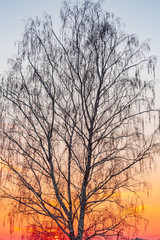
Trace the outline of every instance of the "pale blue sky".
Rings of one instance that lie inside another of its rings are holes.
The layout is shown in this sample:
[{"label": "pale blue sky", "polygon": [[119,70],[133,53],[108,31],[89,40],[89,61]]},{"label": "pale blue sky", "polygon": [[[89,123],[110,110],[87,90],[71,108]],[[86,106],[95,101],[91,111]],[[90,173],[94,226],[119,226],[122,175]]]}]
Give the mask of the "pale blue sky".
[{"label": "pale blue sky", "polygon": [[[63,0],[0,0],[0,73],[3,73],[6,67],[6,62],[8,58],[13,56],[17,52],[17,48],[13,45],[17,40],[21,40],[25,24],[24,20],[38,16],[39,18],[43,18],[44,12],[52,15],[53,23],[55,24],[55,28],[58,28],[60,20],[58,17],[60,8],[62,6]],[[159,27],[160,19],[160,0],[105,0],[103,4],[103,9],[114,13],[116,17],[121,17],[122,21],[125,25],[126,33],[134,33],[138,34],[140,40],[143,41],[148,38],[152,39],[151,44],[151,54],[157,55],[160,59],[160,31]],[[75,2],[74,0],[70,0],[69,2]],[[78,1],[82,3],[82,0]]]},{"label": "pale blue sky", "polygon": [[143,41],[147,39],[151,39],[151,43],[152,53],[160,56],[160,30],[159,26],[160,22],[160,0],[106,0],[104,6],[109,10],[114,12],[115,16],[121,17],[123,23],[125,23],[125,26],[127,33],[133,33],[138,34],[140,40]]}]

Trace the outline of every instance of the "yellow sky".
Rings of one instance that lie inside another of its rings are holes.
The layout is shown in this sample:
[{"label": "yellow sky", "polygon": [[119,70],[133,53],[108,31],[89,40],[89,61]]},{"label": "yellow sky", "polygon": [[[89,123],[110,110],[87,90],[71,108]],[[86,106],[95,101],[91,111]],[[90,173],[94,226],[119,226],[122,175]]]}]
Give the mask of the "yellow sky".
[{"label": "yellow sky", "polygon": [[[139,237],[154,240],[160,239],[160,165],[159,167],[157,163],[157,166],[155,170],[149,175],[149,179],[147,179],[151,182],[152,186],[152,189],[149,196],[148,197],[144,199],[144,217],[146,217],[149,221],[148,227],[147,227],[146,231],[140,231],[139,236]],[[158,163],[158,158],[157,161]]]},{"label": "yellow sky", "polygon": [[[152,190],[149,196],[144,199],[144,217],[149,220],[149,223],[145,232],[144,228],[140,230],[138,237],[152,240],[156,240],[160,239],[160,185],[159,178],[160,166],[157,166],[156,170],[152,172],[149,176],[149,181],[152,180]],[[7,208],[4,203],[3,210],[1,208],[0,221],[0,239],[6,240],[10,240],[10,233],[9,222],[7,216],[5,218],[5,222],[4,220],[4,216],[5,216],[7,212]],[[17,232],[20,232],[18,227],[18,223],[16,224],[15,225],[15,232],[13,236],[15,237],[15,240],[20,240],[20,234]]]}]

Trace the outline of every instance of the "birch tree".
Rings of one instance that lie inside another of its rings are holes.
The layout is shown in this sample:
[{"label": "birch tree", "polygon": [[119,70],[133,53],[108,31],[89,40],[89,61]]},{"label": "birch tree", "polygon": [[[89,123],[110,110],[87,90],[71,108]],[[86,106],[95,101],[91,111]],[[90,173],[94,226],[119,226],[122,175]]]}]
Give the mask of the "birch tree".
[{"label": "birch tree", "polygon": [[23,39],[18,43],[18,54],[14,59],[10,59],[10,69],[6,75],[1,78],[0,89],[1,95],[0,154],[2,174],[1,178],[5,183],[0,187],[1,197],[11,199],[15,204],[12,212],[26,215],[40,229],[44,232],[46,224],[59,229],[67,239],[73,240],[122,238],[135,231],[135,227],[143,220],[140,209],[143,204],[140,191],[147,186],[140,175],[149,168],[154,153],[157,146],[155,129],[145,134],[146,125],[154,119],[154,81],[148,80],[147,74],[154,73],[156,57],[148,57],[149,47],[148,41],[139,44],[137,36],[125,34],[119,19],[114,18],[113,14],[103,11],[100,2],[96,3],[86,1],[80,6],[76,5],[71,6],[65,2],[61,10],[62,27],[59,36],[55,32],[51,17],[47,15],[44,20],[29,19],[25,27]]}]

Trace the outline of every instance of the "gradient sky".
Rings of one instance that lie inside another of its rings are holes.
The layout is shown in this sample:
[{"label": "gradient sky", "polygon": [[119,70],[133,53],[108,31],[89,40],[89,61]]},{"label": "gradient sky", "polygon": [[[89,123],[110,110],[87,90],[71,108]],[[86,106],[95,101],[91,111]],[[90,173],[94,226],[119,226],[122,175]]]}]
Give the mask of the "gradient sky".
[{"label": "gradient sky", "polygon": [[[16,40],[21,40],[23,33],[25,22],[28,18],[34,18],[37,16],[42,19],[45,12],[52,15],[53,25],[55,25],[55,29],[58,30],[60,25],[59,14],[60,7],[62,6],[63,0],[0,0],[0,74],[3,74],[6,68],[7,59],[15,55],[17,51],[15,44]],[[136,33],[139,37],[140,41],[143,41],[147,39],[151,39],[151,55],[156,55],[160,60],[160,30],[159,26],[160,22],[160,0],[105,0],[103,4],[103,9],[114,13],[116,17],[121,17],[121,21],[123,22],[127,33]],[[145,216],[149,219],[150,223],[146,232],[142,231],[139,233],[139,237],[152,239],[153,240],[160,239],[160,167],[157,158],[157,166],[155,171],[148,177],[152,184],[152,192],[149,198],[145,198]],[[0,239],[10,240],[7,227],[3,228],[2,219],[0,222]],[[160,80],[160,62],[158,59],[156,74],[156,78]],[[160,107],[160,98],[157,93],[157,106]],[[157,85],[158,92],[160,92],[159,86]],[[72,3],[76,1],[68,1]],[[82,3],[82,0],[78,1]]]}]

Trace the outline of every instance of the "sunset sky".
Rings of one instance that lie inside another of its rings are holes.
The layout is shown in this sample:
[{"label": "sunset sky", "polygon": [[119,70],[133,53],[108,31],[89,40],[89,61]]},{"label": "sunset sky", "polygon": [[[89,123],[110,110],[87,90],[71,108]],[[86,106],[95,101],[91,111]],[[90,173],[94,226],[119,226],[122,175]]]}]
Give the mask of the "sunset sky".
[{"label": "sunset sky", "polygon": [[[0,74],[4,73],[7,66],[7,59],[15,55],[17,51],[16,45],[16,41],[22,39],[25,22],[28,18],[34,18],[37,16],[43,18],[45,11],[52,16],[53,23],[57,32],[60,26],[59,11],[63,1],[61,0],[0,0]],[[103,9],[114,13],[116,17],[120,17],[127,33],[134,33],[138,35],[141,42],[147,39],[151,39],[151,51],[150,55],[156,55],[159,59],[157,63],[156,78],[160,80],[160,4],[160,0],[105,0],[103,4]],[[152,190],[149,197],[144,199],[145,210],[144,215],[150,222],[146,231],[142,230],[139,233],[138,237],[154,240],[160,239],[160,156],[157,160],[155,168],[148,177],[148,179],[152,185]],[[0,209],[0,240],[10,240],[8,224],[3,224],[3,219],[5,212]],[[157,89],[156,106],[160,109],[160,95],[158,95],[160,91],[160,86],[157,80]],[[18,235],[16,235],[16,240],[18,240]],[[76,1],[68,1],[72,3]],[[82,0],[78,1],[82,3]]]}]

